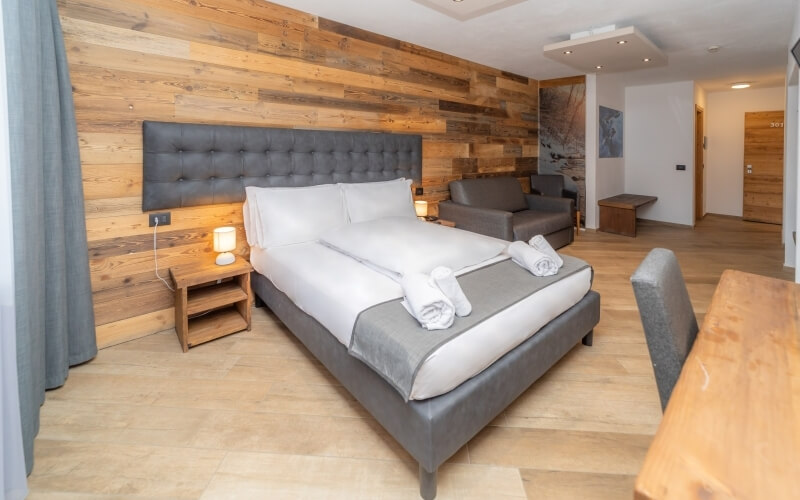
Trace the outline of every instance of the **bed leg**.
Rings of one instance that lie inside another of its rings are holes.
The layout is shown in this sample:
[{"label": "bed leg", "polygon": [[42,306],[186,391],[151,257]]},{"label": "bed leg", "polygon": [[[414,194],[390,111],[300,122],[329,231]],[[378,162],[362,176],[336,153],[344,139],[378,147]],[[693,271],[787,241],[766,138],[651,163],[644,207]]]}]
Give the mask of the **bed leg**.
[{"label": "bed leg", "polygon": [[592,346],[593,340],[593,330],[592,330],[584,336],[582,340],[582,344],[586,346]]},{"label": "bed leg", "polygon": [[437,483],[437,472],[427,472],[420,464],[419,469],[420,495],[424,500],[432,500],[436,497]]},{"label": "bed leg", "polygon": [[261,308],[266,306],[265,302],[256,294],[254,294],[254,307],[257,308]]}]

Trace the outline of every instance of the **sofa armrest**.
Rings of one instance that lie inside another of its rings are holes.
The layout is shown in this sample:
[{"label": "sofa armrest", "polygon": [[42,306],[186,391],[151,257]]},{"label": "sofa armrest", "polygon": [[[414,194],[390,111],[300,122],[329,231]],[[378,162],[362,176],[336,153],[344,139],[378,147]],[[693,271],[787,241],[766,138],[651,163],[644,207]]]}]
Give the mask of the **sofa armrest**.
[{"label": "sofa armrest", "polygon": [[494,209],[477,207],[455,203],[451,201],[443,201],[438,204],[440,218],[454,222],[457,228],[466,230],[509,241],[513,241],[513,234],[512,213]]},{"label": "sofa armrest", "polygon": [[572,213],[574,205],[574,201],[567,198],[545,196],[526,194],[525,196],[529,209],[536,210],[554,212],[565,212]]}]

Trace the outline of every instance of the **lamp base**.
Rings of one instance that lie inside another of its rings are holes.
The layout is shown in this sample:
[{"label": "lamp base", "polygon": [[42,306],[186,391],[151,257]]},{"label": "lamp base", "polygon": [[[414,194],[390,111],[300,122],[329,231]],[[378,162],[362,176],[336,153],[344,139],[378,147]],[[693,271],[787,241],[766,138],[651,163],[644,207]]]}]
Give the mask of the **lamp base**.
[{"label": "lamp base", "polygon": [[219,254],[216,258],[215,263],[218,265],[227,265],[232,264],[235,260],[235,256],[230,252],[224,252]]}]

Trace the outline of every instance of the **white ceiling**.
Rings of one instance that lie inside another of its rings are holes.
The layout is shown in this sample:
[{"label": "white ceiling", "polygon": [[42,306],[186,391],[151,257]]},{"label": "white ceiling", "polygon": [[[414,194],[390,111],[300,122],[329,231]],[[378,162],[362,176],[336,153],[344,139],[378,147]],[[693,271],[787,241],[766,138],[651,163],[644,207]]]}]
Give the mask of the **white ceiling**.
[{"label": "white ceiling", "polygon": [[[545,57],[542,50],[545,45],[569,39],[569,34],[611,24],[637,27],[668,56],[669,64],[663,67],[633,71],[620,75],[628,85],[694,80],[708,91],[727,89],[733,81],[751,81],[754,88],[783,85],[797,0],[619,0],[609,1],[587,0],[526,0],[463,22],[412,0],[272,0],[277,3],[343,23],[532,78],[545,79],[575,75],[579,71]],[[721,46],[720,52],[710,54],[705,50],[712,45]],[[484,0],[463,0],[458,6]]]}]

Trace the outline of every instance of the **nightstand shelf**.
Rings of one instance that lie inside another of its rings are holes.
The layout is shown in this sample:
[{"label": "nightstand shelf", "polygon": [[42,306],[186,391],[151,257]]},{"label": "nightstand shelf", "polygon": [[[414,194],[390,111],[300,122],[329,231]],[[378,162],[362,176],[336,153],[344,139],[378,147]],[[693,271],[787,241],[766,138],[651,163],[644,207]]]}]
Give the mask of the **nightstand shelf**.
[{"label": "nightstand shelf", "polygon": [[247,329],[248,325],[247,319],[243,318],[236,308],[226,307],[211,312],[199,317],[188,319],[188,337],[187,342],[189,348],[211,340]]},{"label": "nightstand shelf", "polygon": [[210,260],[190,265],[172,267],[170,271],[175,287],[175,328],[183,351],[187,352],[189,348],[214,339],[251,328],[251,316],[252,294],[250,287],[250,273],[253,269],[248,262],[238,256],[233,264],[220,267]]},{"label": "nightstand shelf", "polygon": [[208,286],[191,290],[188,297],[186,314],[190,317],[198,313],[219,307],[225,306],[236,302],[248,299],[248,295],[236,281],[229,281],[221,284]]}]

